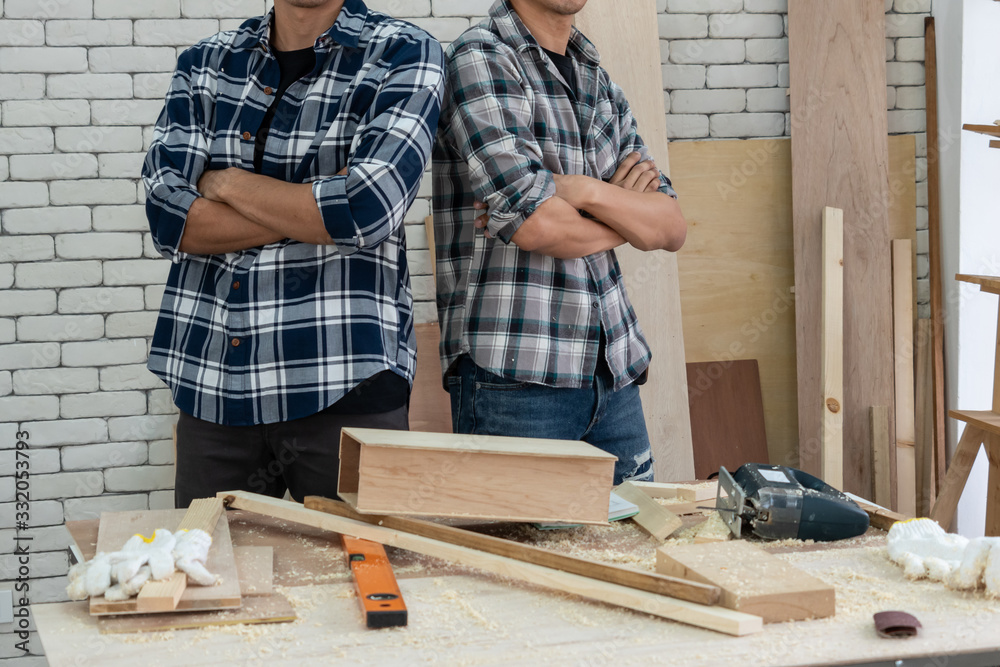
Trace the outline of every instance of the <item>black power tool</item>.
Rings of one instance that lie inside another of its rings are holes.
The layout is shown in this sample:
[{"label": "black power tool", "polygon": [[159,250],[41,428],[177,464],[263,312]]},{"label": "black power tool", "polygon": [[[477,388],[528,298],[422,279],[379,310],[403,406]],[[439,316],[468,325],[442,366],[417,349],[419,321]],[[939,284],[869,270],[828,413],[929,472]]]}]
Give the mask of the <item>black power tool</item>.
[{"label": "black power tool", "polygon": [[731,474],[724,467],[720,469],[716,508],[737,539],[747,530],[761,538],[769,540],[792,539],[823,541],[833,541],[854,537],[865,533],[869,526],[869,517],[857,504],[846,495],[817,478],[802,471],[784,466],[747,463]]}]

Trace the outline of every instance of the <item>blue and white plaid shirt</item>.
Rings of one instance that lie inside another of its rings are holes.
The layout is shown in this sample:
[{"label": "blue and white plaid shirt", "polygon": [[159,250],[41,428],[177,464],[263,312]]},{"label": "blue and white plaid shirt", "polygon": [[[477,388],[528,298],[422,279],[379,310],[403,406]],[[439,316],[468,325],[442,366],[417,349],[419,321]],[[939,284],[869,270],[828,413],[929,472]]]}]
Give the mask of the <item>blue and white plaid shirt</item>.
[{"label": "blue and white plaid shirt", "polygon": [[[334,246],[320,246],[288,240],[226,255],[192,255],[179,250],[188,210],[199,195],[195,187],[204,170],[234,167],[252,171],[256,133],[279,85],[280,70],[269,41],[273,12],[203,41],[182,53],[143,170],[150,227],[158,250],[173,261],[152,343],[149,368],[169,385],[178,408],[200,419],[230,425],[273,423],[309,416],[333,404],[362,381],[388,368],[412,383],[415,367],[412,306],[403,223],[429,159],[440,108],[443,83],[443,55],[439,43],[417,27],[367,9],[362,0],[346,0],[334,26],[315,41],[316,65],[312,72],[290,86],[279,104],[267,139],[262,174],[289,182],[310,184]],[[349,176],[335,175],[349,165]]]}]

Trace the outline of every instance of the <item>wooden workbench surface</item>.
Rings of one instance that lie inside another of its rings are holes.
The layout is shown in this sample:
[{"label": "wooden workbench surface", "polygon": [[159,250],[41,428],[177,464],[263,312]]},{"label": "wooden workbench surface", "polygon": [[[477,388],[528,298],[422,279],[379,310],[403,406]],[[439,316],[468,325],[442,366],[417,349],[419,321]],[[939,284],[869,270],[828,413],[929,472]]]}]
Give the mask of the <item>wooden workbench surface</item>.
[{"label": "wooden workbench surface", "polygon": [[[391,555],[411,617],[407,628],[371,631],[364,629],[353,588],[334,541],[314,531],[247,514],[230,512],[234,545],[273,545],[277,588],[289,598],[300,618],[295,623],[203,629],[144,635],[100,635],[83,602],[33,606],[33,613],[51,666],[86,664],[114,667],[239,664],[300,665],[346,661],[350,664],[541,664],[546,662],[627,665],[661,663],[667,655],[672,665],[729,664],[748,661],[762,665],[815,665],[848,664],[882,659],[993,651],[1000,657],[1000,602],[979,594],[957,593],[932,582],[908,582],[884,554],[884,535],[874,531],[864,537],[832,547],[791,542],[771,547],[772,552],[837,588],[837,617],[823,620],[769,625],[759,634],[735,638],[489,576],[393,549]],[[529,527],[495,527],[491,529],[559,550],[645,567],[655,547],[630,522],[604,529],[590,527],[544,534]],[[923,635],[911,640],[878,639],[870,619],[873,612],[898,608],[915,614],[924,623]]]}]

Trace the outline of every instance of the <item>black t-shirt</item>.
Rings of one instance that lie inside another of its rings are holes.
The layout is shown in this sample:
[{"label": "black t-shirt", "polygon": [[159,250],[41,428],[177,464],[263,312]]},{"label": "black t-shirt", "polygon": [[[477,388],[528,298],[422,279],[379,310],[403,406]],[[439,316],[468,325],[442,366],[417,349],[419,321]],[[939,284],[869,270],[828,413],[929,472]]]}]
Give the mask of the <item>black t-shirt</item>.
[{"label": "black t-shirt", "polygon": [[256,136],[254,160],[254,168],[256,173],[261,173],[266,142],[275,115],[282,98],[289,87],[298,80],[312,72],[315,65],[315,52],[312,46],[305,49],[290,51],[273,51],[279,64],[281,75],[279,86],[274,95],[274,100],[266,113]]},{"label": "black t-shirt", "polygon": [[[407,405],[410,390],[408,381],[391,370],[385,370],[366,379],[335,403],[323,411],[327,413],[340,414],[374,414],[388,412]],[[284,94],[292,84],[312,72],[315,65],[315,50],[310,47],[305,49],[290,51],[274,51],[281,73],[280,82],[272,103],[265,115],[256,136],[254,160],[255,173],[261,174],[266,141],[277,110]]]},{"label": "black t-shirt", "polygon": [[545,52],[553,62],[565,81],[568,85],[567,93],[574,99],[577,97],[577,90],[579,86],[573,62],[570,56],[551,51],[543,48]]}]

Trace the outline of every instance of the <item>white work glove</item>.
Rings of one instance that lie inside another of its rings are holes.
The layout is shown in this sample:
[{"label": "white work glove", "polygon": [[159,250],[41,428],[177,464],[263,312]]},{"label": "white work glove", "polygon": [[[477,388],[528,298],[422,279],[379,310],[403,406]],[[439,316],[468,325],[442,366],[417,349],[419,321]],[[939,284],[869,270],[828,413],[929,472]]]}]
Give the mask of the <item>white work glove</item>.
[{"label": "white work glove", "polygon": [[186,573],[189,579],[202,586],[213,586],[220,580],[218,576],[209,572],[205,567],[212,539],[208,533],[199,529],[180,531],[176,534],[177,540],[173,553],[176,568]]},{"label": "white work glove", "polygon": [[78,563],[72,566],[69,571],[69,584],[67,588],[67,595],[72,600],[84,600],[91,596],[101,596],[111,585],[111,554],[101,552],[89,561]]},{"label": "white work glove", "polygon": [[943,582],[951,588],[962,590],[977,589],[983,585],[990,595],[1000,595],[1000,538],[978,538],[971,540],[959,535],[946,533],[934,520],[923,518],[895,523],[891,528],[888,537],[888,549],[890,558],[904,568],[904,573],[911,578],[928,578]]},{"label": "white work glove", "polygon": [[120,551],[109,553],[100,553],[92,560],[74,565],[69,572],[70,583],[67,587],[67,595],[73,601],[104,595],[109,601],[121,601],[138,594],[144,584],[151,579],[163,580],[175,572],[173,550],[177,540],[168,530],[157,529],[151,539],[138,534],[129,539]]},{"label": "white work glove", "polygon": [[[162,580],[168,578],[175,570],[172,552],[177,540],[167,529],[157,529],[151,539],[138,534],[129,539],[118,554],[120,559],[115,568],[113,574],[114,579],[121,584],[129,582],[138,575],[142,567],[148,564],[150,572],[146,579]],[[136,588],[135,584],[129,587]]]}]

